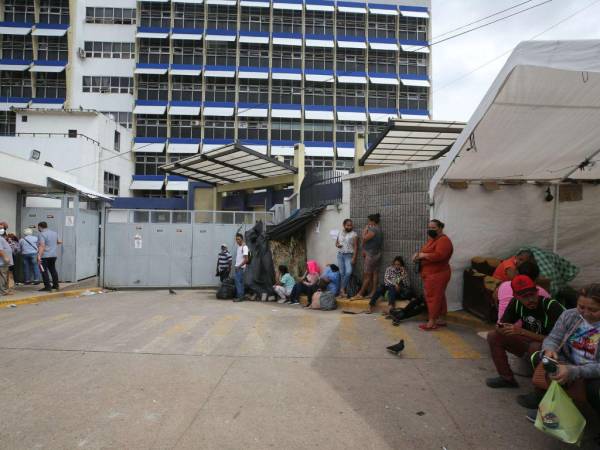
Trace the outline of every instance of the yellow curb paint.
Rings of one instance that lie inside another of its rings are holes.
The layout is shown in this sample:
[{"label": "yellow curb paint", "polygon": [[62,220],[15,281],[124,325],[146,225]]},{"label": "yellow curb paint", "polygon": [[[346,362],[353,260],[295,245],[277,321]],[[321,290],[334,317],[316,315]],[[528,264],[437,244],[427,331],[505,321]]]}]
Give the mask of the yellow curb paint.
[{"label": "yellow curb paint", "polygon": [[[195,315],[197,316],[190,316],[181,322],[177,323],[169,328],[161,334],[153,339],[139,350],[140,352],[165,350],[173,340],[177,336],[187,333],[201,321],[205,319],[205,316]],[[155,316],[145,325],[151,327],[159,323],[163,323],[164,321],[163,316]]]},{"label": "yellow curb paint", "polygon": [[217,321],[197,342],[195,347],[195,351],[200,353],[207,354],[214,350],[217,346],[233,329],[237,321],[239,321],[241,317],[236,315],[227,315]]},{"label": "yellow curb paint", "polygon": [[72,316],[71,312],[59,315],[46,317],[39,319],[27,322],[19,326],[9,328],[8,330],[2,330],[8,332],[8,334],[13,335],[19,333],[42,328],[47,328],[51,324],[68,318]]},{"label": "yellow curb paint", "polygon": [[317,325],[317,318],[313,315],[304,315],[299,318],[299,325],[294,333],[294,340],[298,340],[301,344],[306,345],[312,345],[314,341]]},{"label": "yellow curb paint", "polygon": [[391,325],[391,321],[387,320],[381,315],[378,320],[384,327],[386,333],[391,339],[390,345],[398,343],[400,340],[404,340],[405,344],[405,349],[401,353],[402,357],[414,359],[422,357],[413,339],[402,325],[396,327]]},{"label": "yellow curb paint", "polygon": [[266,347],[267,325],[266,327],[267,319],[265,316],[260,316],[255,322],[253,326],[249,331],[244,341],[241,345],[239,350],[239,354],[245,356],[256,356],[262,354]]},{"label": "yellow curb paint", "polygon": [[85,289],[81,289],[65,291],[61,291],[45,294],[34,295],[27,297],[10,300],[6,300],[0,301],[0,308],[5,307],[9,307],[14,304],[18,306],[28,304],[39,303],[53,300],[80,296],[86,292],[92,292],[99,293],[104,290],[101,288],[89,288]]},{"label": "yellow curb paint", "polygon": [[451,356],[456,359],[480,359],[481,357],[480,353],[476,351],[459,336],[450,330],[437,328],[437,330],[428,332],[435,336],[439,341],[440,343]]}]

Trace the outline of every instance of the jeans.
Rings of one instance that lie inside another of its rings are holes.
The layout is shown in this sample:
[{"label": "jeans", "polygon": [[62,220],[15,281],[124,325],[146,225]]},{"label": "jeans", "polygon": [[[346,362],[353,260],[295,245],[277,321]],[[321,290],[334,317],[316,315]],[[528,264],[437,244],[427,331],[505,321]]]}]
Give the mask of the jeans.
[{"label": "jeans", "polygon": [[384,297],[386,292],[388,293],[388,304],[393,307],[395,306],[397,295],[396,287],[392,286],[381,285],[376,291],[370,301],[370,306],[376,306],[377,301],[380,297]]},{"label": "jeans", "polygon": [[239,300],[240,299],[244,296],[245,292],[244,287],[244,279],[245,269],[243,268],[235,268],[234,277],[235,284],[236,290],[236,296]]},{"label": "jeans", "polygon": [[39,282],[41,277],[38,263],[37,258],[37,254],[26,254],[22,255],[23,259],[24,275],[24,280],[26,283],[31,282]]},{"label": "jeans", "polygon": [[341,286],[342,290],[346,291],[350,277],[353,272],[353,264],[352,266],[353,253],[344,253],[338,252],[337,256],[337,260],[341,278]]},{"label": "jeans", "polygon": [[9,271],[9,266],[5,264],[1,266],[0,267],[0,294],[4,295],[5,294],[9,291],[8,287]]},{"label": "jeans", "polygon": [[[56,257],[51,257],[47,258],[42,258],[42,265],[43,269],[42,276],[45,289],[52,289],[50,288],[59,289],[59,283],[58,274],[56,268]],[[50,275],[52,278],[52,286],[50,283]]]}]

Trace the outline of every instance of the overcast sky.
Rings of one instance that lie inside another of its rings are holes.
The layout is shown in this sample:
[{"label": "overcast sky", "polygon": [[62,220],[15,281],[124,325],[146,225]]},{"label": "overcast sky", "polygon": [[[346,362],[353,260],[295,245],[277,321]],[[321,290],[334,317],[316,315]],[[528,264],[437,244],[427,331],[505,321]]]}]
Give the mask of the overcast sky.
[{"label": "overcast sky", "polygon": [[[513,48],[521,41],[527,40],[577,11],[587,5],[593,5],[562,24],[540,36],[538,40],[571,39],[600,39],[600,0],[553,0],[551,2],[498,23],[434,46],[433,51],[433,119],[467,121],[508,57],[508,53],[494,62],[457,81],[471,71]],[[433,42],[441,34],[519,3],[524,0],[432,0],[432,10]],[[545,1],[536,0],[519,9]]]}]

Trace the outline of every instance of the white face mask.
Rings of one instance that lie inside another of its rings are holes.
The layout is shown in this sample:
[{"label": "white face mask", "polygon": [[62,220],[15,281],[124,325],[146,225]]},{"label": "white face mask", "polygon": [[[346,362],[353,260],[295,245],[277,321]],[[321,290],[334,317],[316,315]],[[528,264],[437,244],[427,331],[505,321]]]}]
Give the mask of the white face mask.
[{"label": "white face mask", "polygon": [[0,236],[4,235],[5,233],[5,229],[1,228],[0,229]]}]

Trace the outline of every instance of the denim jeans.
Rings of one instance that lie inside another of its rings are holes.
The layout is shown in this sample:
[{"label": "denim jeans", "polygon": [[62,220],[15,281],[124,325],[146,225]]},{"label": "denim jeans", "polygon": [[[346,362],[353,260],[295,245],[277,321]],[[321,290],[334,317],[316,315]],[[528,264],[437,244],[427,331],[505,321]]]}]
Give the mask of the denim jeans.
[{"label": "denim jeans", "polygon": [[37,259],[37,254],[26,254],[22,255],[23,259],[24,275],[24,282],[39,282],[41,278],[40,271]]},{"label": "denim jeans", "polygon": [[235,284],[236,290],[236,296],[239,300],[240,299],[245,296],[243,295],[245,294],[244,287],[244,279],[245,269],[243,268],[235,268],[234,277]]},{"label": "denim jeans", "polygon": [[350,277],[353,272],[353,268],[352,264],[353,254],[351,253],[344,253],[338,252],[337,259],[339,269],[341,278],[341,288],[345,291],[347,287]]},{"label": "denim jeans", "polygon": [[370,306],[375,306],[379,298],[385,296],[386,292],[388,293],[388,304],[394,308],[397,295],[396,287],[392,286],[381,285],[376,291],[370,301]]}]

